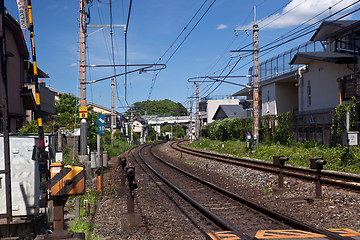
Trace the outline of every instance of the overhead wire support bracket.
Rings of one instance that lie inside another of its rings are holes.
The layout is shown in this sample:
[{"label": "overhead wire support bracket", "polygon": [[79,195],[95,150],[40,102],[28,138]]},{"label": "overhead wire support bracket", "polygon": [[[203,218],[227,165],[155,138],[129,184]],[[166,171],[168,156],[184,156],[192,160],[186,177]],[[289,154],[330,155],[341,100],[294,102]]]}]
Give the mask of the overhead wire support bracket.
[{"label": "overhead wire support bracket", "polygon": [[[202,76],[203,77],[196,77],[190,78],[186,81],[190,82],[194,82],[192,83],[199,82],[222,82],[235,85],[240,86],[247,88],[252,89],[252,86],[243,84],[236,83],[228,81],[226,81],[218,78],[223,78],[227,76]],[[248,77],[252,77],[252,75],[243,75],[239,76],[228,76],[226,77],[229,78],[233,78]],[[196,80],[198,79],[211,79],[209,80]]]},{"label": "overhead wire support bracket", "polygon": [[[111,64],[109,65],[85,65],[82,67],[139,67],[144,66],[144,67],[129,71],[128,71],[118,74],[103,78],[87,82],[86,84],[90,84],[98,82],[109,79],[120,76],[136,72],[139,72],[139,74],[144,73],[142,72],[158,71],[162,70],[166,68],[166,64],[136,64],[126,65],[122,64],[116,65]],[[150,68],[154,67],[154,66],[159,68],[152,69]]]},{"label": "overhead wire support bracket", "polygon": [[106,28],[112,27],[112,28],[116,27],[115,28],[117,27],[120,28],[124,28],[124,32],[126,32],[126,25],[124,24],[113,24],[112,26],[108,25],[107,25],[101,24],[103,25],[87,25],[88,28],[99,28],[99,29],[87,35],[88,36],[89,36]]}]

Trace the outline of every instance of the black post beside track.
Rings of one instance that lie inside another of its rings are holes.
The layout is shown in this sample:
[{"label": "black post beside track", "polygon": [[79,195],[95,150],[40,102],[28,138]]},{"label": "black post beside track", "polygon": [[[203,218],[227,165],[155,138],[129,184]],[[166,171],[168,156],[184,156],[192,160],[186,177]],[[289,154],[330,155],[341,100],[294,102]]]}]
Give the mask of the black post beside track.
[{"label": "black post beside track", "polygon": [[[175,142],[170,145],[175,149],[193,155],[209,159],[216,160],[228,163],[245,167],[249,167],[257,170],[269,172],[277,174],[279,169],[274,168],[271,162],[247,158],[241,158],[223,155],[190,148],[181,145],[180,142]],[[322,171],[322,176],[321,183],[333,186],[351,190],[360,192],[360,177],[354,174],[348,174],[328,171],[324,170],[326,171]],[[310,181],[316,181],[316,170],[296,167],[288,165],[285,165],[283,174],[287,176]],[[340,181],[338,179],[354,181],[355,183]],[[172,146],[176,143],[177,147]],[[290,172],[288,171],[298,171],[296,172]],[[333,178],[335,179],[328,179]]]}]

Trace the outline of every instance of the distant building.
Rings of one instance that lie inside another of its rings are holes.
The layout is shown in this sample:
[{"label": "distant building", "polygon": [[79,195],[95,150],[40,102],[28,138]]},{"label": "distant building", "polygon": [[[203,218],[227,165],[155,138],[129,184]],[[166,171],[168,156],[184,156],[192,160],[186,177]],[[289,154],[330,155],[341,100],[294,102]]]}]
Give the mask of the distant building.
[{"label": "distant building", "polygon": [[[111,109],[104,107],[94,103],[87,103],[87,107],[92,107],[94,112],[97,113],[101,113],[99,114],[105,115],[105,125],[108,131],[110,129],[111,125]],[[114,113],[116,121],[116,129],[118,129],[122,131],[123,132],[125,132],[125,122],[127,121],[123,115],[118,112],[114,110]]]},{"label": "distant building", "polygon": [[244,107],[241,105],[219,105],[218,109],[217,110],[214,115],[213,120],[219,120],[227,118],[246,118],[248,117],[247,110],[242,108]]},{"label": "distant building", "polygon": [[214,121],[213,118],[217,110],[220,105],[239,105],[239,99],[233,97],[225,96],[212,96],[205,98],[201,99],[199,103],[200,121],[202,126],[210,123]]}]

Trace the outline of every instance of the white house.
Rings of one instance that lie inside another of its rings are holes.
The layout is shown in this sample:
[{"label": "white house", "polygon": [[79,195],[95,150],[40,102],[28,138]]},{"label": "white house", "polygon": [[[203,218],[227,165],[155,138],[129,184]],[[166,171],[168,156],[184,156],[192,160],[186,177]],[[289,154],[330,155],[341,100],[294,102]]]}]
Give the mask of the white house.
[{"label": "white house", "polygon": [[[338,104],[348,100],[353,96],[360,98],[360,79],[358,75],[358,59],[360,43],[357,36],[360,32],[360,21],[347,21],[323,22],[311,38],[309,42],[261,63],[259,67],[261,110],[261,115],[275,115],[286,112],[292,112],[294,116],[295,139],[299,141],[312,140],[318,141],[329,145],[333,110]],[[246,96],[252,100],[252,92],[247,89],[242,89],[234,94],[234,96]]]},{"label": "white house", "polygon": [[199,104],[200,119],[201,125],[206,125],[214,121],[213,118],[220,105],[239,105],[240,100],[233,97],[227,97],[229,98],[223,97],[213,97],[210,97],[206,98],[202,98]]}]

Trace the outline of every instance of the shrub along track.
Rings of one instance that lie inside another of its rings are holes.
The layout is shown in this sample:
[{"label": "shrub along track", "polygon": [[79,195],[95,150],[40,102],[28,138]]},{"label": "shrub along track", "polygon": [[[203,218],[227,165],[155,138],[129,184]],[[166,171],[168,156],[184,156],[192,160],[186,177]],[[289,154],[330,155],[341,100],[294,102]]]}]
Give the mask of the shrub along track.
[{"label": "shrub along track", "polygon": [[[265,161],[249,158],[241,158],[230,156],[226,156],[221,154],[203,151],[185,146],[179,142],[173,142],[171,145],[172,148],[179,151],[196,156],[218,161],[250,168],[275,174],[279,174],[279,168],[275,166],[270,161]],[[321,176],[320,183],[349,190],[360,192],[360,176],[358,175],[338,172],[322,170],[321,172]],[[309,181],[316,181],[316,177],[317,171],[312,169],[308,169],[299,167],[295,167],[290,165],[285,165],[283,168],[283,175],[286,176]]]},{"label": "shrub along track", "polygon": [[[147,145],[138,148],[132,151],[131,158],[137,162],[143,171],[150,175],[144,164],[149,168],[167,185],[183,197],[189,203],[205,216],[218,226],[219,229],[226,230],[235,231],[240,234],[244,233],[249,236],[253,237],[257,230],[264,229],[283,229],[285,223],[293,228],[307,230],[323,234],[334,239],[341,239],[340,236],[325,230],[321,230],[290,218],[247,200],[243,197],[239,196],[213,184],[218,181],[218,178],[208,172],[196,170],[198,177],[186,172],[179,173],[183,170],[162,160],[161,152],[158,151],[158,146]],[[202,233],[208,231],[208,222],[201,219],[199,220],[193,220],[199,227],[204,229]],[[175,203],[184,212],[188,211],[189,208],[182,200],[182,203]],[[193,168],[189,163],[182,166],[188,168]],[[199,179],[206,178],[209,182]],[[151,176],[152,180],[156,178]]]}]

